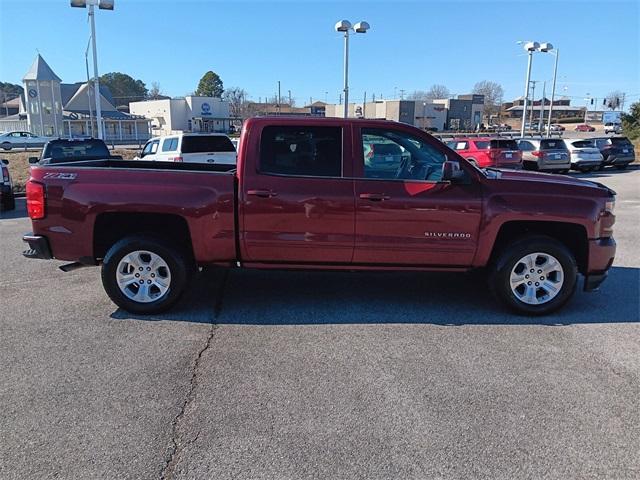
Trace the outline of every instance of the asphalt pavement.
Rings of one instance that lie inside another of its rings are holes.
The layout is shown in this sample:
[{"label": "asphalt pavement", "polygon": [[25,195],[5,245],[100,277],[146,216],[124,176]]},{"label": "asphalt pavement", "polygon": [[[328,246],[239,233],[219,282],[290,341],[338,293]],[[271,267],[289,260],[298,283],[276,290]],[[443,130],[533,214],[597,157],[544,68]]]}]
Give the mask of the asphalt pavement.
[{"label": "asphalt pavement", "polygon": [[490,297],[477,276],[464,274],[277,272],[211,270],[201,273],[180,305],[166,315],[136,317],[116,308],[102,291],[97,267],[62,273],[58,262],[23,259],[21,235],[30,228],[21,199],[16,212],[0,216],[0,433],[0,479],[85,478],[283,479],[576,478],[638,479],[640,475],[640,251],[636,246],[640,235],[640,171],[607,171],[578,176],[602,182],[618,192],[615,235],[619,245],[615,266],[599,292],[578,294],[566,308],[550,317],[530,318],[505,313]]}]

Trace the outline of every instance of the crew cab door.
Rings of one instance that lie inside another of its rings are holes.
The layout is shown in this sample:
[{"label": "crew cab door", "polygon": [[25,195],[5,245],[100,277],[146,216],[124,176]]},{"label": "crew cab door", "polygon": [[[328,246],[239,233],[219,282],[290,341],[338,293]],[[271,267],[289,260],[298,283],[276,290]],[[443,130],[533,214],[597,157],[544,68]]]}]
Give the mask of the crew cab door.
[{"label": "crew cab door", "polygon": [[242,260],[250,262],[307,264],[314,263],[342,264],[351,262],[353,256],[355,211],[351,170],[351,143],[349,131],[340,121],[324,122],[320,125],[296,126],[290,122],[269,121],[271,123],[254,123],[248,130],[249,140],[244,152],[241,176],[240,209]]},{"label": "crew cab door", "polygon": [[[428,135],[421,135],[407,128],[386,126],[357,127],[355,138],[357,142],[355,151],[362,147],[354,166],[356,206],[356,234],[354,263],[423,266],[466,266],[471,264],[476,250],[481,214],[481,193],[479,184],[472,178],[456,183],[442,182],[442,165],[447,158],[447,151],[444,146]],[[376,150],[387,152],[396,151],[394,155],[376,155]]]}]

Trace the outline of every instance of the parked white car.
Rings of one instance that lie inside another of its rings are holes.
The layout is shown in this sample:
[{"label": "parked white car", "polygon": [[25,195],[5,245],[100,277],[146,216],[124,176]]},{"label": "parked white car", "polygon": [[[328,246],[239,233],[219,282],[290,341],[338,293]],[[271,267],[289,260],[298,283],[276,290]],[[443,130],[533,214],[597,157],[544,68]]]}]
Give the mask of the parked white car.
[{"label": "parked white car", "polygon": [[604,131],[606,135],[611,133],[615,134],[619,134],[622,133],[622,127],[620,124],[616,123],[606,123],[604,127]]},{"label": "parked white car", "polygon": [[35,147],[42,146],[51,139],[50,138],[38,136],[29,132],[21,131],[12,131],[8,132],[0,133],[0,148],[6,150],[10,150],[13,148]]},{"label": "parked white car", "polygon": [[219,164],[230,165],[236,165],[237,156],[236,149],[227,135],[212,133],[207,134],[193,133],[184,133],[153,138],[147,141],[139,156],[135,158],[140,160]]},{"label": "parked white car", "polygon": [[592,139],[564,139],[565,144],[571,155],[571,169],[578,170],[584,172],[593,170],[599,167],[603,161],[603,157],[598,148],[594,144]]}]

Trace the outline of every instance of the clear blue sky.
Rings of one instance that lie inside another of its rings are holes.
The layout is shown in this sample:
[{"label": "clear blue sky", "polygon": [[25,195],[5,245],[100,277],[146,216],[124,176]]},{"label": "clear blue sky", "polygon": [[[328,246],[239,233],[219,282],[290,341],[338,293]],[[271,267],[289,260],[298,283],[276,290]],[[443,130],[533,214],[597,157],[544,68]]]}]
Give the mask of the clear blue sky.
[{"label": "clear blue sky", "polygon": [[[336,101],[342,86],[342,38],[332,28],[338,19],[366,20],[372,25],[369,33],[351,38],[350,76],[351,100],[361,100],[365,92],[386,98],[440,83],[456,94],[469,92],[476,81],[488,79],[503,85],[506,100],[522,95],[527,58],[516,40],[549,41],[561,49],[558,92],[577,97],[572,102],[581,105],[586,94],[600,98],[615,88],[626,92],[632,102],[640,99],[640,2],[608,0],[535,2],[531,1],[382,1],[320,2],[300,1],[224,2],[220,1],[116,0],[115,11],[98,11],[97,24],[100,74],[117,70],[143,80],[149,87],[153,81],[159,82],[164,94],[179,96],[193,91],[203,73],[212,69],[220,75],[225,86],[241,86],[254,100],[275,94],[280,79],[284,96],[289,89],[299,105],[310,99]],[[0,0],[0,80],[19,83],[38,50],[65,83],[86,79],[84,58],[89,32],[85,9],[70,8],[68,0]],[[554,57],[539,53],[534,58],[532,80],[551,80]]]}]

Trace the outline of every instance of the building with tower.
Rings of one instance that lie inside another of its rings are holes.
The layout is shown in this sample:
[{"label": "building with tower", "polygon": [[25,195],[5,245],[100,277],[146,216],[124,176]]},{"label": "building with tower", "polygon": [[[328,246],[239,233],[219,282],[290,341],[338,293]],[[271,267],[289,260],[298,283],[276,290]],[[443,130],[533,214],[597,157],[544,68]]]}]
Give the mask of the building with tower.
[{"label": "building with tower", "polygon": [[[97,137],[97,124],[95,114],[95,89],[90,82],[63,83],[39,53],[32,65],[23,78],[23,94],[18,102],[13,102],[20,108],[17,113],[0,118],[0,131],[26,130],[38,135],[52,137]],[[150,137],[150,120],[140,115],[133,115],[117,110],[112,94],[106,86],[100,85],[100,104],[106,141],[128,141],[145,140]]]}]

